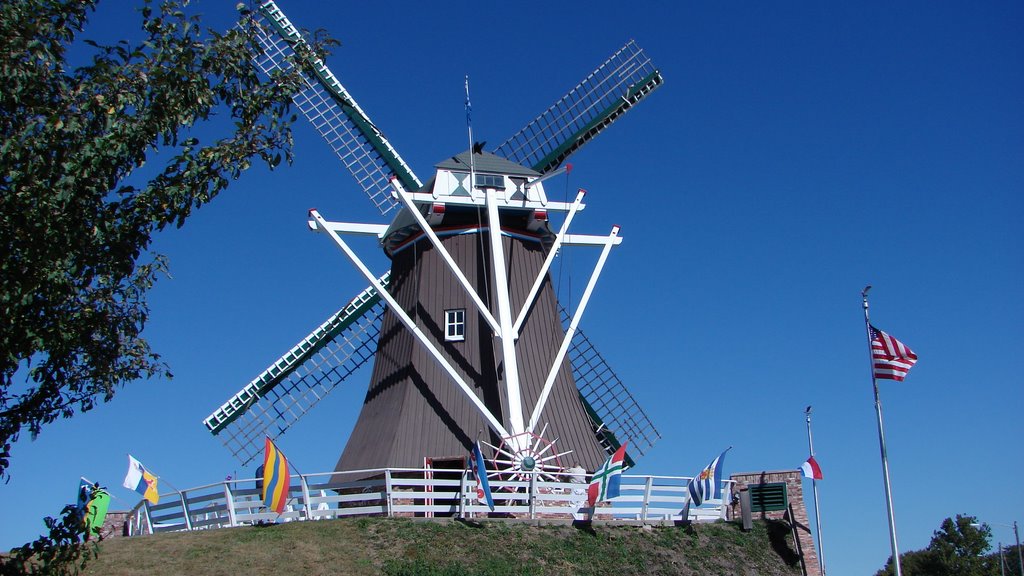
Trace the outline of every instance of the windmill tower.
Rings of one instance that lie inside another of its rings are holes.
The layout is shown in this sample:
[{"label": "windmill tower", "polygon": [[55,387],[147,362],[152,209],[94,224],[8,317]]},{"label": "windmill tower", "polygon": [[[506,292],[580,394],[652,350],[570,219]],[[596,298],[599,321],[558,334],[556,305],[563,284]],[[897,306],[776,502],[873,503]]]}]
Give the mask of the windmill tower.
[{"label": "windmill tower", "polygon": [[[310,211],[310,228],[331,237],[371,285],[209,416],[204,423],[245,464],[258,455],[263,435],[277,437],[358,368],[374,357],[373,371],[360,416],[338,463],[337,470],[395,467],[421,467],[432,460],[464,456],[477,437],[492,445],[497,466],[506,470],[557,470],[565,454],[591,470],[624,441],[639,455],[659,437],[649,420],[577,325],[610,250],[621,241],[616,227],[603,237],[567,233],[574,215],[584,207],[582,190],[573,203],[551,202],[544,193],[543,181],[559,172],[563,161],[661,84],[661,77],[638,47],[630,41],[539,117],[491,153],[478,146],[436,164],[434,177],[423,185],[322,61],[311,59],[306,89],[296,97],[296,104],[328,142],[382,214],[396,212],[390,224],[360,224],[328,221],[317,211]],[[571,315],[558,304],[547,271],[559,249],[571,246],[600,247],[600,256],[580,303]],[[272,0],[262,3],[258,38],[266,53],[256,62],[268,74],[287,63],[286,55],[301,52],[305,41]],[[376,235],[392,263],[391,272],[376,278],[344,240],[346,234]],[[552,231],[547,215],[565,212],[560,231]]]}]

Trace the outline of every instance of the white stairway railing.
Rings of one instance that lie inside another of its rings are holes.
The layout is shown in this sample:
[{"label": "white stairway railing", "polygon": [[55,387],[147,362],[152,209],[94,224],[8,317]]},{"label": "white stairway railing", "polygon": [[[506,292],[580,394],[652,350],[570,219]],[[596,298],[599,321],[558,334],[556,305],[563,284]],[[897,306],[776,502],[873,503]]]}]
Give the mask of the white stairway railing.
[{"label": "white stairway railing", "polygon": [[[353,516],[396,516],[488,518],[489,508],[475,498],[475,482],[471,473],[432,469],[380,469],[348,472],[330,472],[290,476],[288,504],[283,514],[277,515],[263,505],[254,478],[206,485],[161,495],[159,504],[153,506],[143,499],[129,513],[128,535],[209,529],[266,523],[313,520]],[[534,519],[573,519],[645,524],[675,523],[680,521],[689,477],[622,474],[619,496],[592,509],[587,507],[585,477],[562,473],[560,482],[544,481],[537,475],[518,480],[490,480],[496,514],[507,517]],[[710,521],[725,518],[725,503],[731,499],[731,482],[726,480],[722,499],[710,500],[699,507],[691,507],[688,519],[692,521]]]}]

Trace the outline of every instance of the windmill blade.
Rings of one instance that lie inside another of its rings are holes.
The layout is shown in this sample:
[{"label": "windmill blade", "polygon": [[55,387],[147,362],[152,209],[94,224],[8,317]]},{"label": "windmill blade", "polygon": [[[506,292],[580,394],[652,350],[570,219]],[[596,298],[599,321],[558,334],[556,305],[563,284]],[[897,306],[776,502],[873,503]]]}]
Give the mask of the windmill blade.
[{"label": "windmill blade", "polygon": [[263,25],[254,26],[254,33],[264,52],[255,59],[256,65],[267,75],[291,65],[290,60],[297,52],[306,58],[312,73],[305,74],[307,87],[294,97],[295,104],[335,152],[376,207],[385,215],[398,205],[389,182],[391,177],[397,177],[407,190],[419,190],[421,183],[378,128],[374,125],[322,60],[315,57],[305,40],[273,0],[267,0],[261,4],[259,11]]},{"label": "windmill blade", "polygon": [[635,42],[631,40],[547,110],[494,150],[495,153],[521,165],[528,166],[543,174],[557,168],[564,160],[606,128],[634,105],[662,84],[663,80],[659,72]]},{"label": "windmill blade", "polygon": [[[275,438],[282,434],[339,384],[373,357],[376,351],[380,322],[385,306],[376,290],[370,286],[269,367],[203,421],[213,435],[222,435],[224,445],[245,465],[262,452],[264,435]],[[379,279],[384,286],[388,285],[390,272]]]},{"label": "windmill blade", "polygon": [[[576,385],[602,445],[610,455],[625,442],[629,442],[629,452],[641,456],[661,437],[645,413],[622,382],[582,331],[578,329],[571,339],[569,357]],[[563,325],[571,319],[567,310],[560,306]]]}]

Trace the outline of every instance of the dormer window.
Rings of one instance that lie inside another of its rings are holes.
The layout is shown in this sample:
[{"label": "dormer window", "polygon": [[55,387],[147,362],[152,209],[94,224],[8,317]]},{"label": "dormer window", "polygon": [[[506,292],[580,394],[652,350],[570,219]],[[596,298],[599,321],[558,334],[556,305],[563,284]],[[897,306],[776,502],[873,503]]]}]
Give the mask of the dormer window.
[{"label": "dormer window", "polygon": [[502,190],[505,190],[505,181],[504,176],[500,175],[486,174],[475,174],[475,186],[478,188],[490,188]]}]

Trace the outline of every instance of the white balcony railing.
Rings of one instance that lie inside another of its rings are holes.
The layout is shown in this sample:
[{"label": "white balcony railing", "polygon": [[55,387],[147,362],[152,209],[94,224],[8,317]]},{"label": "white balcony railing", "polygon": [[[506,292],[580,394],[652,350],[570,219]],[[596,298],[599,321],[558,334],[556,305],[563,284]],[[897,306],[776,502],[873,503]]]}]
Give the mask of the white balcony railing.
[{"label": "white balcony railing", "polygon": [[[206,485],[161,495],[159,504],[151,505],[144,499],[132,509],[128,518],[128,535],[220,528],[265,523],[315,520],[352,516],[382,516],[487,518],[490,512],[486,505],[476,500],[474,480],[470,472],[429,469],[391,469],[331,472],[291,476],[286,509],[281,516],[267,510],[260,498],[255,478]],[[592,509],[586,506],[586,477],[568,474],[559,474],[559,482],[546,481],[535,475],[518,480],[490,480],[496,515],[519,518],[611,521],[642,524],[665,524],[680,522],[689,477],[622,474],[619,496]],[[690,507],[688,521],[706,521],[724,519],[731,494],[731,481],[724,481],[723,499],[709,500],[699,507]]]}]

